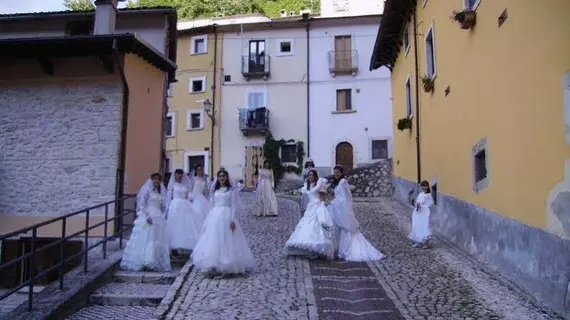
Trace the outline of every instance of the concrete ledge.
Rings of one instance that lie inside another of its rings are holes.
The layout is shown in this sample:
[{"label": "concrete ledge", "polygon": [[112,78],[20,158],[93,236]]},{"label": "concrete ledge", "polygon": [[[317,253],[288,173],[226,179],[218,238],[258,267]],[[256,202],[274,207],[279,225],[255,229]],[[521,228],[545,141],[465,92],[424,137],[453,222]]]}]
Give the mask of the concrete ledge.
[{"label": "concrete ledge", "polygon": [[12,320],[39,320],[64,319],[77,311],[86,305],[89,296],[99,285],[108,281],[112,278],[113,272],[118,269],[122,255],[122,251],[117,251],[108,255],[106,260],[99,259],[90,263],[88,272],[84,274],[82,265],[65,275],[64,290],[58,290],[59,282],[54,282],[49,285],[40,293],[34,296],[33,311],[27,312],[27,303],[25,303],[3,316],[1,319]]},{"label": "concrete ledge", "polygon": [[172,308],[174,302],[178,297],[180,293],[183,283],[187,280],[190,273],[193,268],[193,264],[190,258],[185,264],[171,286],[166,295],[162,300],[158,306],[154,314],[155,319],[164,319],[168,313]]}]

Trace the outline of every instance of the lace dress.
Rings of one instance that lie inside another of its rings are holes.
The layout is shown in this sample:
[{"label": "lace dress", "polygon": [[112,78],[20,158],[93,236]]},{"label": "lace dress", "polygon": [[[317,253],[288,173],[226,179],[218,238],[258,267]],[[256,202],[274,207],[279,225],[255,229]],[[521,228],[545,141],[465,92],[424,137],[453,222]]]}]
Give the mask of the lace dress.
[{"label": "lace dress", "polygon": [[416,243],[423,243],[431,238],[432,234],[429,224],[430,212],[430,208],[433,204],[433,200],[432,195],[428,193],[420,192],[417,197],[416,202],[416,207],[413,212],[412,217],[412,228],[411,232],[408,237],[408,238]]},{"label": "lace dress", "polygon": [[[148,269],[156,271],[171,271],[168,242],[168,236],[166,230],[166,221],[161,210],[161,194],[155,191],[149,191],[143,195],[143,201],[139,202],[138,214],[129,240],[124,251],[120,266],[122,270],[136,271],[140,271],[144,269]],[[147,223],[147,217],[152,218],[152,224]]]},{"label": "lace dress", "polygon": [[330,214],[335,226],[335,241],[338,247],[337,252],[337,256],[341,259],[358,262],[380,260],[385,256],[373,246],[364,236],[359,229],[359,225],[355,217],[353,210],[353,203],[350,188],[348,182],[343,177],[334,190],[335,197],[331,202],[329,209]]},{"label": "lace dress", "polygon": [[206,219],[205,218],[211,209],[210,203],[206,197],[208,189],[208,185],[207,178],[195,176],[191,179],[192,191],[190,195],[192,202],[192,206],[195,212],[202,215],[202,219]]},{"label": "lace dress", "polygon": [[[192,253],[192,258],[194,266],[199,270],[203,272],[214,272],[228,274],[242,274],[254,268],[255,264],[254,258],[240,225],[236,218],[236,213],[238,190],[230,190],[223,187],[213,192],[211,196],[212,209],[207,216],[199,239]],[[231,222],[235,222],[235,231],[230,228]]]},{"label": "lace dress", "polygon": [[286,250],[289,255],[294,255],[309,256],[320,255],[325,256],[329,259],[333,259],[335,248],[333,234],[333,224],[324,202],[320,201],[318,195],[318,191],[322,184],[327,181],[320,178],[316,185],[307,190],[306,186],[301,190],[308,195],[308,204],[303,216],[296,226],[294,231],[286,243]]},{"label": "lace dress", "polygon": [[176,182],[172,184],[172,190],[169,189],[167,219],[167,228],[169,236],[169,245],[171,249],[183,249],[192,250],[196,244],[202,227],[204,217],[199,213],[195,211],[189,199],[189,189],[185,184]]},{"label": "lace dress", "polygon": [[257,201],[257,216],[277,216],[278,209],[277,208],[277,199],[274,190],[274,182],[273,171],[266,169],[261,169],[259,175],[259,181],[257,187],[256,193]]}]

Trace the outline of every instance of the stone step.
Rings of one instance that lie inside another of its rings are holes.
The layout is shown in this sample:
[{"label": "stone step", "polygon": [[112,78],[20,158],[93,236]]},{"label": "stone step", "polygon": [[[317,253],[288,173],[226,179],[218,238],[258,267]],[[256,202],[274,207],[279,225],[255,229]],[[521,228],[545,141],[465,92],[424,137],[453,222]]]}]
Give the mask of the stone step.
[{"label": "stone step", "polygon": [[109,320],[134,320],[153,319],[153,314],[155,310],[155,307],[136,306],[112,306],[92,305],[84,308],[67,318],[67,320],[98,320],[102,319]]},{"label": "stone step", "polygon": [[111,282],[98,289],[90,296],[89,300],[91,304],[98,305],[125,306],[142,306],[157,307],[168,291],[171,285],[167,284],[155,284],[133,283],[127,283]]},{"label": "stone step", "polygon": [[172,284],[182,268],[176,267],[178,268],[173,268],[173,270],[169,272],[150,272],[144,271],[140,272],[124,271],[120,271],[116,272],[113,276],[113,281],[121,283],[133,283],[156,284]]}]

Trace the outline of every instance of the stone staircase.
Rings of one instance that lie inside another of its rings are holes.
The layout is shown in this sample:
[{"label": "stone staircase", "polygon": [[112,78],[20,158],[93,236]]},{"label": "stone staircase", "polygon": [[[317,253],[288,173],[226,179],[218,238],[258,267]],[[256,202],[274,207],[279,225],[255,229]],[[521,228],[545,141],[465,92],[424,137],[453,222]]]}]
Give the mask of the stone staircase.
[{"label": "stone staircase", "polygon": [[102,319],[119,319],[123,320],[134,319],[154,319],[153,315],[157,307],[165,296],[185,263],[190,258],[186,255],[171,260],[172,271],[168,272],[158,272],[144,271],[140,272],[122,271],[116,271],[111,281],[101,286],[90,295],[87,306],[66,319],[73,320]]}]

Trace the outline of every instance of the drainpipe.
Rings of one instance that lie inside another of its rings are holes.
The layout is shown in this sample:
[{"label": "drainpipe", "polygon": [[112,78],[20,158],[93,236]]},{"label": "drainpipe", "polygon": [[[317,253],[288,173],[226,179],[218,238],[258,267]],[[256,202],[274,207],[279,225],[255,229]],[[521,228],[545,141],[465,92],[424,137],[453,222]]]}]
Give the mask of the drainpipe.
[{"label": "drainpipe", "polygon": [[306,63],[307,77],[306,88],[307,92],[306,96],[307,112],[306,110],[307,120],[307,157],[310,157],[310,15],[307,14],[306,37],[307,48],[306,59]]},{"label": "drainpipe", "polygon": [[214,142],[215,126],[216,122],[215,120],[216,114],[215,109],[216,111],[216,87],[217,81],[216,83],[217,77],[217,59],[218,41],[217,43],[218,35],[217,30],[215,25],[213,26],[214,38],[214,60],[213,67],[214,71],[213,74],[212,97],[212,117],[210,149],[210,177],[213,178],[214,176]]},{"label": "drainpipe", "polygon": [[417,19],[416,10],[414,10],[413,15],[413,23],[414,45],[415,67],[415,79],[416,115],[415,113],[416,121],[416,142],[417,180],[418,185],[421,181],[421,164],[420,141],[420,118],[419,87],[419,61],[418,57],[417,24]]},{"label": "drainpipe", "polygon": [[[130,93],[124,70],[124,66],[121,60],[121,57],[117,45],[117,41],[116,38],[113,42],[112,53],[113,59],[118,69],[121,81],[123,91],[122,108],[121,130],[119,156],[119,165],[117,169],[116,199],[124,196],[124,187],[126,159],[127,135],[128,116],[129,96]],[[120,201],[116,203],[115,210],[116,210],[115,215],[119,215],[122,210],[122,204]],[[122,219],[120,219],[116,225],[115,223],[115,230],[118,231],[122,226]]]}]

